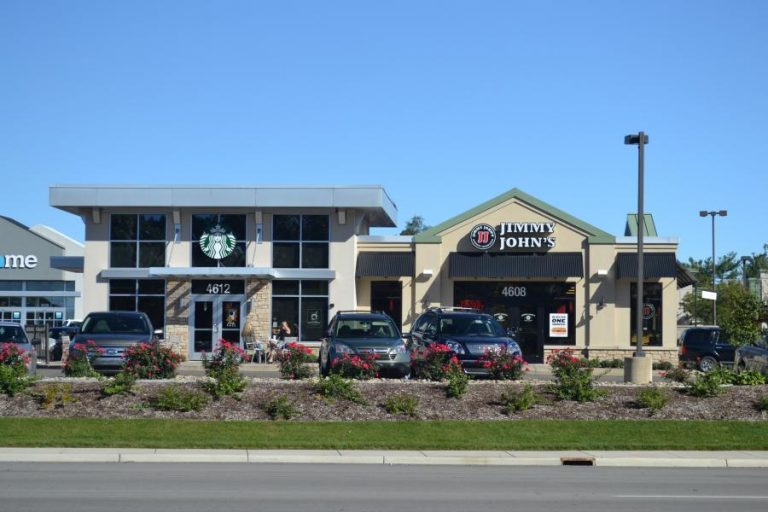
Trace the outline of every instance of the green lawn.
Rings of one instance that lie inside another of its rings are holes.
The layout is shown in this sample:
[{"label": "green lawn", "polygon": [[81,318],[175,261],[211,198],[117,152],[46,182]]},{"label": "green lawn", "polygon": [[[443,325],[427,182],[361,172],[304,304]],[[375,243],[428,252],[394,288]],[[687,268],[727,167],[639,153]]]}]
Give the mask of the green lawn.
[{"label": "green lawn", "polygon": [[710,421],[464,421],[284,422],[252,421],[196,421],[143,419],[125,420],[23,418],[0,418],[0,447],[86,447],[258,449],[322,449],[549,450],[558,449],[649,450],[671,449],[684,450],[768,450],[768,422]]}]

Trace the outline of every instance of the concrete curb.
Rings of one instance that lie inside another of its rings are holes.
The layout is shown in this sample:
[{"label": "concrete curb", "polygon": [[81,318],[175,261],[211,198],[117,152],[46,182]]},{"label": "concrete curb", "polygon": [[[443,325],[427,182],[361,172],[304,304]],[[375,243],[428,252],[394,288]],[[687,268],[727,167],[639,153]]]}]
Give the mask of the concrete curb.
[{"label": "concrete curb", "polygon": [[671,451],[637,452],[553,451],[549,452],[521,451],[424,451],[284,450],[194,450],[98,448],[90,449],[68,448],[0,448],[0,462],[63,462],[86,463],[220,463],[253,464],[275,463],[288,464],[356,464],[383,465],[530,466],[589,465],[603,467],[768,468],[768,451],[688,452]]}]

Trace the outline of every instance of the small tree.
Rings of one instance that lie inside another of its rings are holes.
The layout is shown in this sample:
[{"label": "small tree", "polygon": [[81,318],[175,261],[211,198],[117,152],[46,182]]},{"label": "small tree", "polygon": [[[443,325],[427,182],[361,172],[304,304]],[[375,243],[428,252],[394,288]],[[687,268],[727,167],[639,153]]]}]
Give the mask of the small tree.
[{"label": "small tree", "polygon": [[717,303],[718,313],[718,322],[732,344],[739,345],[752,342],[759,337],[761,333],[758,319],[763,306],[759,300],[739,283],[729,282],[718,285],[718,299]]},{"label": "small tree", "polygon": [[426,230],[430,228],[430,226],[424,224],[424,217],[416,215],[411,218],[406,224],[405,228],[401,231],[400,235],[414,235]]}]

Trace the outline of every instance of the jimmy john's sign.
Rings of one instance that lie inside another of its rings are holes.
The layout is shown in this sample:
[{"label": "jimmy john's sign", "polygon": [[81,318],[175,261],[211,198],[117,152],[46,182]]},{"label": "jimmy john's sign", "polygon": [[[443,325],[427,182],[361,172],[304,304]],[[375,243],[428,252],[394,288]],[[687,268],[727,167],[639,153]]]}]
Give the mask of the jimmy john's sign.
[{"label": "jimmy john's sign", "polygon": [[556,247],[556,239],[554,235],[556,224],[552,222],[504,222],[494,227],[489,224],[479,224],[473,227],[469,236],[471,245],[480,250],[489,250],[495,248],[499,250],[518,249],[550,249]]}]

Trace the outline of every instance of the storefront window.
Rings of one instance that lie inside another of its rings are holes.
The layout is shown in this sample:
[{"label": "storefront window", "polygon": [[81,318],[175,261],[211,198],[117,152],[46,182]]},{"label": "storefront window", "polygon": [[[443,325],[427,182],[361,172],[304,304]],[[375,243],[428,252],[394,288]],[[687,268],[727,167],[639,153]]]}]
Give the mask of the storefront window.
[{"label": "storefront window", "polygon": [[[662,346],[662,287],[660,283],[643,283],[643,338],[642,342],[644,346]],[[637,342],[636,327],[637,283],[631,283],[631,304],[630,327],[631,344],[635,347]]]},{"label": "storefront window", "polygon": [[[197,214],[192,216],[192,267],[246,267],[246,215],[240,214]],[[234,245],[230,247],[230,238],[234,236]],[[221,237],[222,241],[216,241],[213,237]],[[207,247],[202,239],[207,236]],[[211,249],[215,244],[216,250]]]},{"label": "storefront window", "polygon": [[292,336],[296,336],[299,341],[316,341],[322,338],[328,322],[328,282],[317,280],[287,280],[285,281],[274,281],[272,285],[272,325],[273,335],[277,334],[281,321],[287,321],[291,328]]},{"label": "storefront window", "polygon": [[110,266],[114,268],[144,268],[165,265],[166,227],[166,216],[162,214],[112,214],[110,220]]},{"label": "storefront window", "polygon": [[329,262],[329,217],[325,215],[273,215],[273,268],[328,268]]},{"label": "storefront window", "polygon": [[109,305],[110,311],[139,311],[147,314],[155,329],[164,329],[165,317],[165,282],[161,280],[148,280],[110,280]]}]

